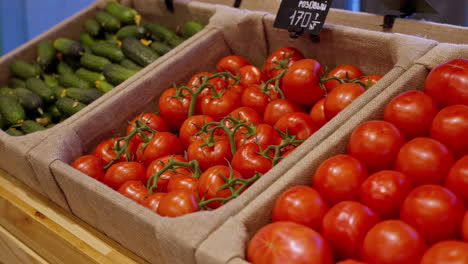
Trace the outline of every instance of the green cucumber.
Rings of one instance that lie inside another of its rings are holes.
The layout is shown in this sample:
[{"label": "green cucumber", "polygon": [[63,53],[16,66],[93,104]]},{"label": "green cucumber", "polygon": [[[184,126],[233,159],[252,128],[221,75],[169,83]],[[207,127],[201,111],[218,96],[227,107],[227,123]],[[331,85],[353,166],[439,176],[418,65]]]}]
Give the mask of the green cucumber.
[{"label": "green cucumber", "polygon": [[37,46],[37,52],[38,56],[37,57],[37,61],[40,67],[44,70],[48,70],[55,60],[56,56],[56,51],[54,47],[50,42],[46,41],[41,41]]},{"label": "green cucumber", "polygon": [[117,39],[122,40],[126,38],[127,37],[132,37],[140,39],[140,38],[144,38],[148,35],[148,31],[147,30],[144,26],[138,25],[129,25],[124,27],[123,27],[118,31],[116,35]]},{"label": "green cucumber", "polygon": [[113,16],[109,13],[104,11],[98,11],[96,14],[96,19],[100,25],[104,28],[105,31],[110,32],[115,32],[119,30],[121,26],[121,22],[117,18]]},{"label": "green cucumber", "polygon": [[116,62],[119,62],[125,58],[125,56],[122,51],[119,47],[110,43],[102,42],[98,43],[96,43],[92,46],[91,47],[91,51],[96,55],[104,57]]},{"label": "green cucumber", "polygon": [[7,122],[6,121],[0,113],[0,129],[3,129],[6,125]]},{"label": "green cucumber", "polygon": [[68,97],[64,97],[57,100],[56,105],[61,114],[67,117],[72,115],[78,112],[83,109],[86,105],[78,101]]},{"label": "green cucumber", "polygon": [[49,106],[46,111],[47,114],[52,117],[51,119],[56,122],[58,122],[63,117],[61,112],[59,110],[55,104],[50,106]]},{"label": "green cucumber", "polygon": [[119,3],[112,1],[108,2],[104,9],[110,14],[115,17],[121,22],[124,24],[139,24],[141,17],[136,10],[125,6]]},{"label": "green cucumber", "polygon": [[54,94],[57,99],[60,98],[64,97],[66,93],[66,89],[60,86],[55,86],[53,87],[52,88],[52,89],[54,93]]},{"label": "green cucumber", "polygon": [[79,68],[75,73],[77,76],[87,81],[94,86],[96,81],[105,81],[105,78],[103,74],[96,72],[90,71],[84,68]]},{"label": "green cucumber", "polygon": [[40,76],[41,70],[39,65],[35,64],[31,64],[26,62],[22,60],[15,60],[17,61],[13,61],[10,65],[10,69],[13,74],[18,77],[24,79],[32,78],[36,78]]},{"label": "green cucumber", "polygon": [[148,31],[153,37],[156,41],[157,40],[167,41],[177,36],[176,32],[160,24],[153,23],[151,24],[146,24],[145,26]]},{"label": "green cucumber", "polygon": [[3,94],[9,95],[13,95],[13,89],[8,87],[3,87],[1,88],[0,89],[0,95],[5,95]]},{"label": "green cucumber", "polygon": [[50,87],[58,86],[59,84],[59,82],[57,76],[54,74],[43,74],[42,76],[45,83]]},{"label": "green cucumber", "polygon": [[126,68],[136,70],[140,70],[143,68],[132,61],[128,59],[125,59],[120,62],[120,65]]},{"label": "green cucumber", "polygon": [[150,64],[154,61],[159,58],[159,55],[149,47],[144,45],[136,38],[128,37],[123,40],[121,48],[125,56],[133,61],[139,65],[144,67]]},{"label": "green cucumber", "polygon": [[108,82],[114,85],[118,85],[126,80],[138,72],[138,71],[126,68],[120,65],[116,64],[110,64],[105,67],[103,72],[105,77]]},{"label": "green cucumber", "polygon": [[13,127],[9,127],[11,128],[8,128],[5,132],[11,136],[21,136],[25,134],[20,130],[17,129]]},{"label": "green cucumber", "polygon": [[54,45],[55,49],[59,51],[65,55],[80,56],[83,54],[84,50],[82,46],[78,41],[66,38],[59,38],[54,41],[53,47]]},{"label": "green cucumber", "polygon": [[106,93],[113,89],[115,86],[111,84],[106,81],[96,81],[95,84],[96,88],[100,91],[104,93]]},{"label": "green cucumber", "polygon": [[69,88],[67,89],[66,90],[66,96],[71,97],[69,98],[75,99],[85,104],[90,104],[104,94],[100,91],[96,89],[87,89],[73,88]]},{"label": "green cucumber", "polygon": [[45,130],[45,127],[32,120],[25,120],[22,124],[20,128],[25,134],[29,134],[38,131]]},{"label": "green cucumber", "polygon": [[26,116],[26,112],[25,110],[19,101],[15,96],[9,95],[0,95],[0,113],[8,124],[14,125],[22,123],[25,120]]},{"label": "green cucumber", "polygon": [[80,58],[81,57],[77,56],[76,56],[67,55],[63,56],[63,61],[68,65],[74,70],[75,70],[81,67]]},{"label": "green cucumber", "polygon": [[30,90],[29,90],[25,88],[17,88],[15,89],[14,90],[14,94],[18,100],[25,109],[29,111],[36,111],[40,114],[44,105],[43,101],[40,96]]},{"label": "green cucumber", "polygon": [[17,78],[11,78],[9,81],[9,86],[13,88],[23,87],[24,89],[26,86],[25,81],[21,79]]},{"label": "green cucumber", "polygon": [[73,73],[64,73],[66,74],[61,74],[59,78],[59,81],[61,85],[67,88],[71,87],[78,88],[86,89],[91,88],[91,85],[85,80]]},{"label": "green cucumber", "polygon": [[84,26],[85,31],[91,36],[97,36],[99,33],[101,29],[101,27],[99,23],[94,19],[89,19],[85,21]]},{"label": "green cucumber", "polygon": [[111,61],[106,58],[99,56],[94,55],[89,53],[85,53],[80,59],[81,65],[93,71],[95,71],[102,72],[105,66],[111,64]]},{"label": "green cucumber", "polygon": [[49,124],[44,128],[49,129],[55,126],[57,124],[51,123]]},{"label": "green cucumber", "polygon": [[60,61],[57,65],[57,71],[59,74],[72,73],[74,72],[73,68],[71,67],[66,63],[62,61]]},{"label": "green cucumber", "polygon": [[163,43],[155,41],[150,46],[155,52],[162,56],[163,55],[170,51],[172,48],[169,46]]},{"label": "green cucumber", "polygon": [[184,42],[184,39],[181,38],[177,36],[176,36],[168,40],[167,41],[167,42],[171,47],[175,47],[179,45],[183,42]]},{"label": "green cucumber", "polygon": [[194,35],[202,30],[204,26],[199,22],[194,20],[190,20],[184,24],[183,31],[182,35],[183,35],[184,38],[188,38]]},{"label": "green cucumber", "polygon": [[90,47],[95,44],[95,41],[90,34],[86,33],[82,33],[80,36],[79,40],[83,47]]},{"label": "green cucumber", "polygon": [[38,95],[43,101],[47,103],[52,102],[55,100],[55,95],[51,87],[47,86],[45,82],[40,79],[33,78],[29,78],[26,82],[26,88],[31,91]]}]

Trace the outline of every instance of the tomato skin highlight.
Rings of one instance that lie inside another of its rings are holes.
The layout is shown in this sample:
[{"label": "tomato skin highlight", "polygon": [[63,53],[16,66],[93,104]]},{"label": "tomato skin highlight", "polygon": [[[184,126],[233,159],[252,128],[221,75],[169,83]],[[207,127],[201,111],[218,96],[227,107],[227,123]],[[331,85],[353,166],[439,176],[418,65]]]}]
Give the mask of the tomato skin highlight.
[{"label": "tomato skin highlight", "polygon": [[332,91],[328,93],[327,97],[325,97],[324,106],[324,112],[327,120],[330,120],[343,110],[356,99],[362,94],[366,91],[364,87],[357,83],[346,83],[335,87]]},{"label": "tomato skin highlight", "polygon": [[161,200],[167,194],[162,192],[160,193],[154,193],[142,201],[141,204],[156,213],[157,213],[157,209]]},{"label": "tomato skin highlight", "polygon": [[198,201],[197,195],[191,191],[187,189],[179,189],[166,194],[161,200],[159,204],[157,209],[157,213],[162,216],[176,217],[195,212],[199,210],[198,204],[197,199]]},{"label": "tomato skin highlight", "polygon": [[121,186],[123,184],[127,181],[132,180],[140,181],[144,181],[146,172],[146,168],[142,164],[135,162],[120,162],[112,165],[108,168],[104,177],[103,182],[107,185],[117,191]]},{"label": "tomato skin highlight", "polygon": [[96,156],[92,155],[83,155],[74,160],[71,166],[76,169],[95,179],[99,181],[102,181],[104,177],[105,173],[103,166],[104,165],[102,160]]},{"label": "tomato skin highlight", "polygon": [[131,199],[139,203],[142,203],[148,196],[148,190],[143,184],[141,181],[133,180],[129,180],[122,184],[118,190],[118,192]]},{"label": "tomato skin highlight", "polygon": [[238,73],[240,68],[247,65],[251,64],[244,58],[240,56],[234,55],[229,55],[225,57],[224,57],[217,63],[216,68],[217,72],[229,71],[230,72],[235,75]]},{"label": "tomato skin highlight", "polygon": [[443,241],[436,244],[429,248],[424,255],[420,263],[421,264],[461,264],[468,263],[468,243],[460,241],[448,240],[450,241]]}]

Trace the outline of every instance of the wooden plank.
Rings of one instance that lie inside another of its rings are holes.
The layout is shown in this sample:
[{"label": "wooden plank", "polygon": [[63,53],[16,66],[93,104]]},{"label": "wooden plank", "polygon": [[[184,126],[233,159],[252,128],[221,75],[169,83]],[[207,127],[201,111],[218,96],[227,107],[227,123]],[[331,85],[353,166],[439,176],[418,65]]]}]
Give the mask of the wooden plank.
[{"label": "wooden plank", "polygon": [[148,263],[143,260],[93,228],[32,190],[0,169],[0,225],[19,240],[33,250],[50,263],[126,263],[130,264],[137,263]]},{"label": "wooden plank", "polygon": [[21,242],[8,232],[7,230],[0,226],[0,251],[1,261],[4,263],[8,263],[39,264],[47,264],[47,262],[35,252]]}]

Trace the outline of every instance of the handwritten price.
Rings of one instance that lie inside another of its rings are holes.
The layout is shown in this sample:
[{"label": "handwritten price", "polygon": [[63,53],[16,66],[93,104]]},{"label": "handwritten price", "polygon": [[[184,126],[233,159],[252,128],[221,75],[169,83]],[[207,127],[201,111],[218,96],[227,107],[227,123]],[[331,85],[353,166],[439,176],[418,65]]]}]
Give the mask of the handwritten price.
[{"label": "handwritten price", "polygon": [[316,25],[320,24],[321,22],[317,20],[320,15],[319,13],[314,13],[306,11],[295,10],[291,16],[289,17],[290,19],[290,25],[295,27],[299,26],[303,28],[309,28],[309,30],[314,30]]}]

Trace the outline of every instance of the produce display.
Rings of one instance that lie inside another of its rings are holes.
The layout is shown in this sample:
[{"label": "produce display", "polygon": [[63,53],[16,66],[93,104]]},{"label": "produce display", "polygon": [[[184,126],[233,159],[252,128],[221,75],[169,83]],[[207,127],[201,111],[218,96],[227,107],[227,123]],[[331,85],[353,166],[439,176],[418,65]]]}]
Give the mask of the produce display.
[{"label": "produce display", "polygon": [[426,78],[423,90],[406,91],[393,98],[384,108],[382,120],[373,120],[362,123],[353,130],[349,138],[346,153],[332,156],[321,163],[311,176],[311,186],[294,186],[284,191],[275,201],[272,212],[272,223],[262,227],[253,235],[246,250],[246,259],[255,264],[268,263],[316,263],[411,264],[468,263],[468,86],[468,59],[454,59],[435,67]]},{"label": "produce display", "polygon": [[48,128],[76,113],[92,102],[142,69],[176,46],[202,29],[203,25],[196,21],[189,21],[183,25],[180,36],[174,31],[160,24],[140,24],[141,17],[136,10],[122,5],[116,2],[108,2],[104,8],[96,13],[95,18],[86,20],[84,24],[84,31],[77,40],[66,38],[59,38],[52,41],[42,41],[37,46],[37,62],[29,62],[22,60],[17,60],[11,63],[10,67],[13,77],[9,80],[8,87],[0,88],[0,128],[4,130],[10,135],[19,136]]},{"label": "produce display", "polygon": [[309,137],[383,76],[379,75],[365,76],[360,69],[352,65],[340,65],[328,72],[324,72],[324,67],[316,60],[304,57],[300,51],[291,47],[282,47],[271,54],[265,62],[262,69],[249,63],[245,58],[235,55],[226,56],[217,62],[216,72],[202,72],[195,74],[184,86],[175,86],[165,90],[158,99],[159,113],[142,113],[129,122],[125,136],[110,138],[101,142],[90,154],[79,157],[70,165],[163,216],[175,217],[198,211],[215,209],[237,197]]}]

